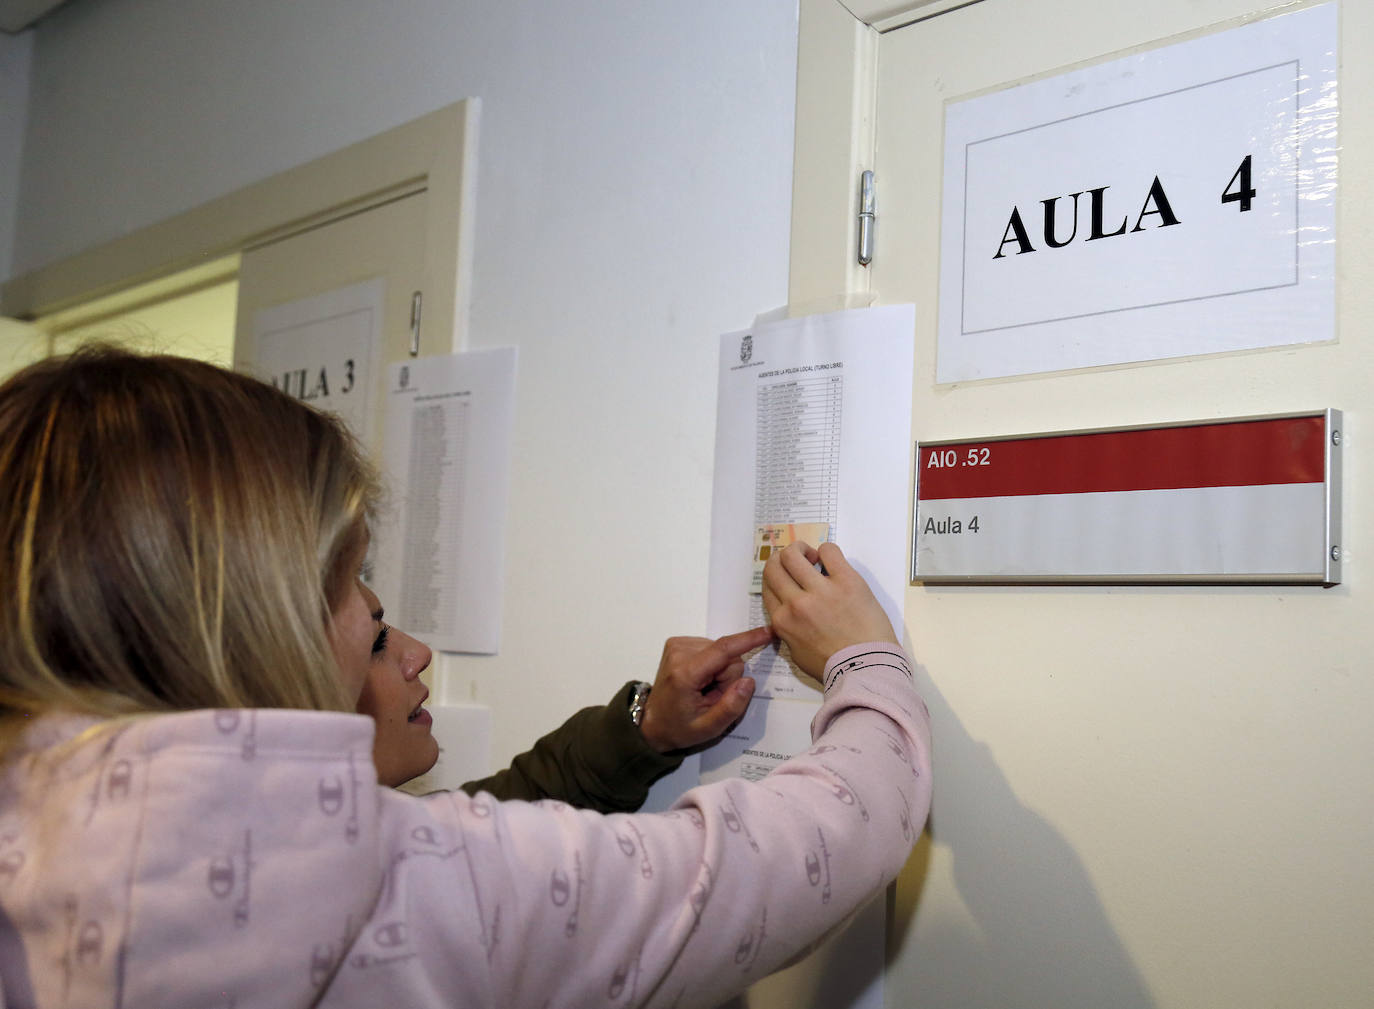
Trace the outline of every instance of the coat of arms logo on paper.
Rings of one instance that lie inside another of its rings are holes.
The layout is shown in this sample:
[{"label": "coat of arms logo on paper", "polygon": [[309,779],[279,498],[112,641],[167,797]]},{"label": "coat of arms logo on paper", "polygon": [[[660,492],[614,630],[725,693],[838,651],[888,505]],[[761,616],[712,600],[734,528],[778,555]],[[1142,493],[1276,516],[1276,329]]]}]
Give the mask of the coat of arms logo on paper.
[{"label": "coat of arms logo on paper", "polygon": [[752,334],[745,334],[742,339],[739,354],[741,363],[748,363],[752,357]]}]

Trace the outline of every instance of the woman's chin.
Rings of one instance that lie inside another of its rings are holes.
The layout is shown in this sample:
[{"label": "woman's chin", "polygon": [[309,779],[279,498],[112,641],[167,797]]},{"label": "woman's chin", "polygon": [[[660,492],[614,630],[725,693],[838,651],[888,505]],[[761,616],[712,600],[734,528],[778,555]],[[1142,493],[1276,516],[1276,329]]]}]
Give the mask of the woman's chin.
[{"label": "woman's chin", "polygon": [[430,740],[432,744],[432,753],[428,756],[423,768],[418,774],[428,773],[437,764],[440,754],[440,749],[437,743],[431,735]]},{"label": "woman's chin", "polygon": [[379,784],[387,787],[396,788],[430,771],[438,762],[439,750],[436,742],[432,747],[423,747],[417,746],[415,752],[409,755],[404,764],[398,763],[394,765],[379,764],[377,768]]},{"label": "woman's chin", "polygon": [[424,740],[416,742],[414,750],[414,762],[410,769],[411,770],[410,779],[428,773],[437,764],[440,754],[440,749],[437,742],[432,735],[427,734]]}]

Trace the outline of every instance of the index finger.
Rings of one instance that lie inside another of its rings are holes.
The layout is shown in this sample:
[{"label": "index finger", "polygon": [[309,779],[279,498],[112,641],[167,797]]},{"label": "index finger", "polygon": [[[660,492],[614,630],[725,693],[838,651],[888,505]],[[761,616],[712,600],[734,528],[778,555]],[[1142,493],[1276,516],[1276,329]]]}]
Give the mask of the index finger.
[{"label": "index finger", "polygon": [[797,584],[804,589],[812,589],[826,577],[816,570],[815,564],[819,562],[819,551],[804,543],[797,542],[784,549],[779,557],[780,564]]},{"label": "index finger", "polygon": [[828,572],[841,571],[853,569],[843,552],[838,545],[832,542],[828,542],[821,545],[817,552],[817,562],[822,564],[823,568]]},{"label": "index finger", "polygon": [[749,651],[766,644],[773,639],[773,630],[769,627],[765,626],[725,636],[716,640],[693,657],[693,663],[697,668],[697,675],[708,674],[713,677]]},{"label": "index finger", "polygon": [[[796,540],[781,550],[776,552],[781,554],[791,547],[794,551],[799,550],[803,553],[809,563],[814,565],[820,562],[819,549],[804,540]],[[822,542],[822,546],[826,545]]]}]

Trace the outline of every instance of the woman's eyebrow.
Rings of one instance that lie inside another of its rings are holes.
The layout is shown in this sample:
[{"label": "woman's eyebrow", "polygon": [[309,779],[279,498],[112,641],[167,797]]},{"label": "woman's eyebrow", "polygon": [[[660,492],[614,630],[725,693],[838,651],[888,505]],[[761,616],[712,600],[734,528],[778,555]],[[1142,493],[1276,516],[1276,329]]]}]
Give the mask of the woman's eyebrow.
[{"label": "woman's eyebrow", "polygon": [[385,614],[384,607],[380,607],[372,613],[371,616],[374,621],[381,622]]}]

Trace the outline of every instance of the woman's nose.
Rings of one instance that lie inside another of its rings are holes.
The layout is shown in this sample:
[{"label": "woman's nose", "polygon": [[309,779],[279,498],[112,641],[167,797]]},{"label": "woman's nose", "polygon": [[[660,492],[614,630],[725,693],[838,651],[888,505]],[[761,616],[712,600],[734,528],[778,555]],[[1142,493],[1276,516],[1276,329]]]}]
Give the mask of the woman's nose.
[{"label": "woman's nose", "polygon": [[399,636],[403,639],[403,653],[402,670],[404,677],[408,680],[412,680],[419,676],[429,665],[432,660],[432,650],[425,644],[403,632],[399,632]]}]

